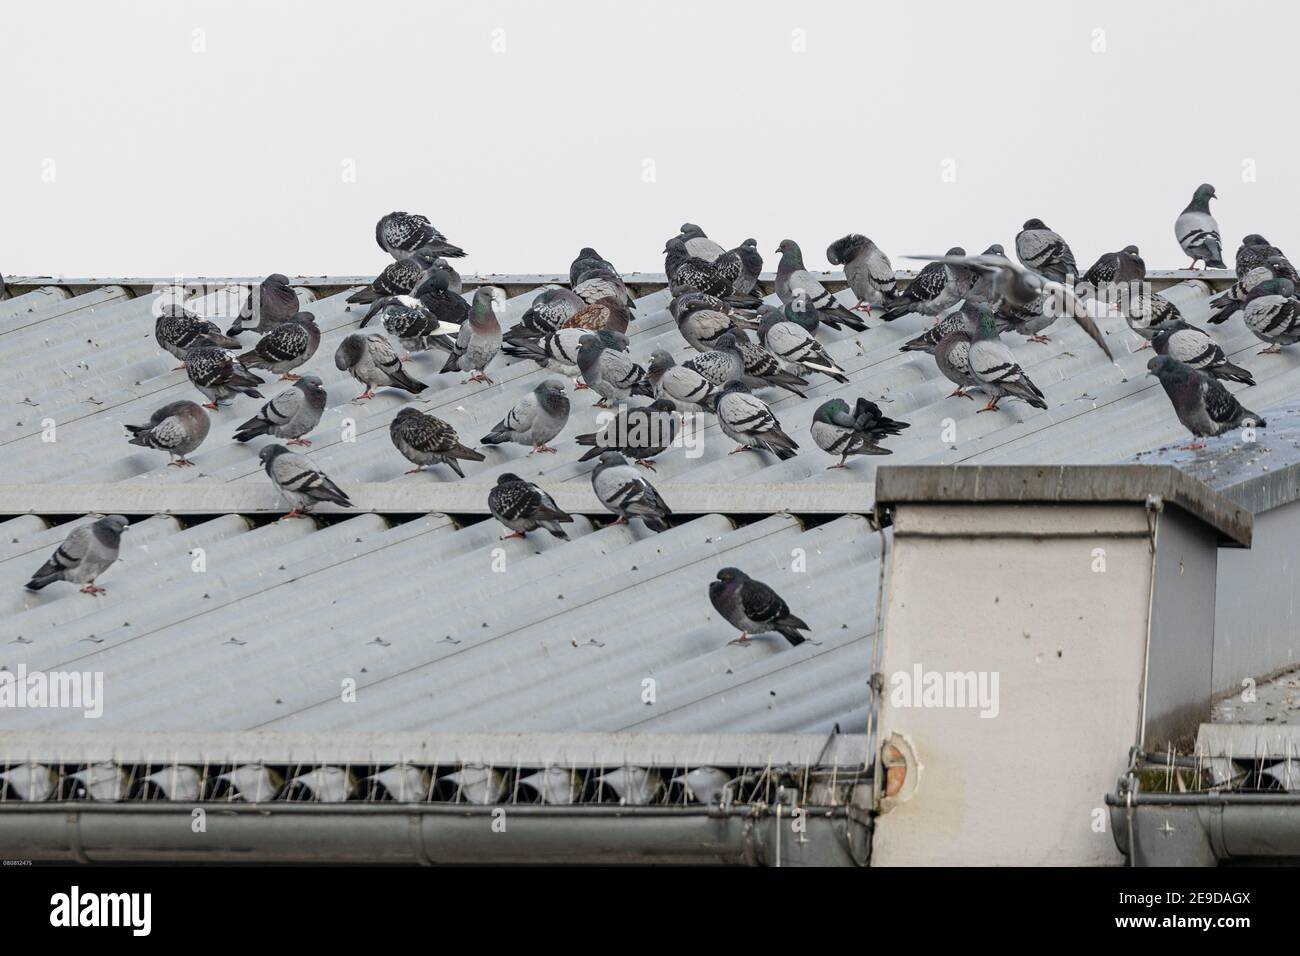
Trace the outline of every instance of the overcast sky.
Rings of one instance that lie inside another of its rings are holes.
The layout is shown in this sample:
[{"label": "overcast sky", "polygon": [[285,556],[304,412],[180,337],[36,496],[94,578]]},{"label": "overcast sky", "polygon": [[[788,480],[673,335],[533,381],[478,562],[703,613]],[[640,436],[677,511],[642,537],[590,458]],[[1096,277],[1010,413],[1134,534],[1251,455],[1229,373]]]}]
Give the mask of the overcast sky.
[{"label": "overcast sky", "polygon": [[1230,256],[1244,233],[1260,232],[1287,250],[1300,249],[1300,178],[1296,174],[1294,7],[1280,3],[1110,2],[668,2],[664,0],[467,0],[463,2],[25,2],[8,4],[0,31],[0,77],[6,106],[0,270],[8,275],[223,275],[375,273],[386,260],[372,239],[375,219],[394,208],[421,212],[470,253],[462,272],[563,272],[579,246],[592,245],[624,271],[662,271],[662,241],[689,219],[729,247],[753,235],[767,257],[783,237],[801,242],[809,267],[826,267],[825,246],[849,230],[869,234],[904,268],[904,254],[1011,242],[1024,219],[1039,217],[1068,238],[1083,268],[1099,254],[1135,241],[1151,269],[1186,266],[1171,226],[1197,184],[1211,181],[1221,197],[1213,206]]}]

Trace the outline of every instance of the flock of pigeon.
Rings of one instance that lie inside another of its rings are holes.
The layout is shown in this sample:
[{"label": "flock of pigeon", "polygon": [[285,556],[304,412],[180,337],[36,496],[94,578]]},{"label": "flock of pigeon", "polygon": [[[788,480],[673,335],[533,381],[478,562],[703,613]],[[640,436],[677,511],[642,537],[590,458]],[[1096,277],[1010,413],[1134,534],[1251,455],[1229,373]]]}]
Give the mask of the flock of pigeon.
[{"label": "flock of pigeon", "polygon": [[[1230,362],[1209,333],[1184,322],[1173,302],[1144,287],[1145,266],[1135,245],[1102,256],[1081,275],[1066,241],[1037,218],[1028,220],[1015,238],[1016,263],[997,244],[974,256],[957,246],[930,260],[902,290],[888,256],[866,236],[851,233],[829,245],[827,259],[842,269],[858,304],[847,308],[806,268],[797,242],[781,241],[775,287],[779,305],[765,304],[758,286],[764,260],[753,238],[728,251],[689,222],[664,247],[671,313],[684,341],[699,354],[680,363],[660,348],[644,368],[629,356],[627,333],[637,304],[617,269],[590,247],[582,249],[570,267],[569,285],[540,292],[517,324],[503,332],[497,317],[506,297],[499,287],[480,286],[468,303],[451,260],[465,255],[423,216],[394,211],[377,222],[376,242],[395,261],[347,302],[369,307],[359,327],[378,321],[384,331],[350,333],[335,350],[335,365],[362,383],[361,402],[383,387],[419,394],[427,387],[403,368],[412,352],[436,350],[447,354],[441,373],[468,373],[466,381],[492,384],[488,369],[501,353],[568,376],[616,412],[598,432],[577,436],[597,499],[622,523],[639,518],[653,531],[664,531],[673,512],[637,465],[653,471],[653,459],[675,443],[683,415],[711,414],[739,452],[753,450],[788,459],[800,450],[757,391],[775,388],[802,396],[813,375],[850,381],[816,337],[819,327],[864,331],[875,309],[884,323],[915,313],[935,318],[933,326],[900,348],[930,353],[959,398],[979,389],[988,399],[983,413],[1012,398],[1046,409],[1045,398],[1000,339],[1007,330],[1042,343],[1051,324],[1068,315],[1111,357],[1087,301],[1117,310],[1155,353],[1147,369],[1160,380],[1181,423],[1198,439],[1265,421],[1239,403],[1219,380],[1255,384],[1249,371]],[[298,518],[322,501],[351,508],[348,494],[290,444],[306,446],[327,405],[321,378],[294,372],[315,356],[322,334],[284,276],[276,273],[251,292],[234,324],[224,332],[177,300],[162,305],[154,326],[158,345],[177,357],[206,404],[178,400],[157,410],[145,425],[128,426],[130,443],[167,452],[173,465],[184,466],[209,433],[208,413],[242,395],[262,398],[260,370],[292,383],[238,428],[235,439],[279,438],[258,452],[266,473]],[[1280,250],[1253,234],[1236,251],[1236,284],[1213,300],[1212,324],[1238,314],[1271,353],[1300,340],[1300,278]],[[817,407],[809,430],[813,442],[845,465],[850,456],[891,454],[880,443],[908,427],[865,398],[833,398]],[[709,587],[713,606],[743,634],[775,632],[797,645],[808,628],[769,587],[727,567]],[[27,585],[35,590],[62,579],[101,594],[94,581],[115,559],[126,518],[113,514],[74,531]],[[570,402],[564,379],[550,376],[514,407],[479,443],[513,442],[545,454],[569,421]],[[408,405],[390,422],[391,443],[418,470],[441,463],[464,478],[461,463],[486,460],[445,421]],[[567,540],[563,524],[573,521],[540,486],[505,473],[487,495],[489,511],[516,538],[540,529]],[[1214,187],[1202,184],[1175,223],[1176,238],[1195,264],[1224,269],[1221,237],[1209,209]],[[241,352],[240,335],[259,333],[256,345]],[[632,395],[651,399],[646,405],[629,405]]]}]

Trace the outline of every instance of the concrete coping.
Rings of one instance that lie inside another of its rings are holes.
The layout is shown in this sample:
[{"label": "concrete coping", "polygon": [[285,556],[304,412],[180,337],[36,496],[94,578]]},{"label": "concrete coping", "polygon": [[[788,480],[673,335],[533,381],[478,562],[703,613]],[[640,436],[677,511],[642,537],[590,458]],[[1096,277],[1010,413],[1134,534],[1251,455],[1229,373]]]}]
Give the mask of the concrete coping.
[{"label": "concrete coping", "polygon": [[1046,466],[986,465],[928,466],[924,465],[882,465],[876,470],[876,505],[1009,503],[1020,504],[1146,504],[1152,497],[1176,506],[1213,528],[1228,546],[1250,547],[1253,530],[1253,516],[1249,510],[1228,500],[1202,482],[1169,465],[1115,464]]}]

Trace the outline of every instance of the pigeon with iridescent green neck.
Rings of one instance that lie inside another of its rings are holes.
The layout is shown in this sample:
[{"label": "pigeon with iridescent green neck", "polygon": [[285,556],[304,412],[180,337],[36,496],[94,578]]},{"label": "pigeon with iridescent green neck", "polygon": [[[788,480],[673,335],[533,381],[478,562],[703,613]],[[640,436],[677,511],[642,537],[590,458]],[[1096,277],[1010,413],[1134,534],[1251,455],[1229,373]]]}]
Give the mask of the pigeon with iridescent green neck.
[{"label": "pigeon with iridescent green neck", "polygon": [[486,373],[486,369],[499,352],[502,344],[502,332],[497,316],[497,310],[504,306],[506,298],[503,290],[493,286],[482,286],[476,290],[468,319],[461,324],[454,347],[442,369],[442,374],[453,371],[472,372],[466,382],[483,382],[490,385],[493,381]]},{"label": "pigeon with iridescent green neck", "polygon": [[796,291],[804,292],[819,315],[820,321],[837,330],[843,325],[860,332],[867,328],[866,324],[849,309],[840,304],[833,294],[814,276],[805,268],[800,247],[794,240],[785,239],[778,246],[776,251],[781,257],[776,275],[775,290],[782,303],[790,303]]},{"label": "pigeon with iridescent green neck", "polygon": [[[1156,355],[1148,363],[1148,373],[1158,378],[1180,421],[1196,439],[1217,436],[1239,427],[1265,427],[1266,423],[1259,415],[1243,407],[1217,378],[1164,355]],[[1187,448],[1196,449],[1205,447],[1203,441],[1194,442]]]},{"label": "pigeon with iridescent green neck", "polygon": [[1184,252],[1193,259],[1189,267],[1194,269],[1197,261],[1202,261],[1206,268],[1227,269],[1222,259],[1222,243],[1217,222],[1209,212],[1209,201],[1217,196],[1211,184],[1203,184],[1196,189],[1190,202],[1177,219],[1175,225],[1176,238]]},{"label": "pigeon with iridescent green neck", "polygon": [[884,415],[878,405],[864,398],[858,398],[852,409],[844,399],[835,398],[823,403],[814,413],[810,429],[814,441],[822,450],[842,456],[840,462],[829,469],[845,468],[849,455],[892,455],[891,450],[880,447],[878,443],[886,437],[899,434],[909,423],[892,420]]},{"label": "pigeon with iridescent green neck", "polygon": [[991,399],[980,412],[997,410],[1000,400],[1008,396],[1020,399],[1037,408],[1046,409],[1047,405],[1044,395],[1016,362],[1010,349],[1001,342],[995,316],[985,306],[975,306],[980,312],[980,320],[972,339],[969,356],[971,374]]}]

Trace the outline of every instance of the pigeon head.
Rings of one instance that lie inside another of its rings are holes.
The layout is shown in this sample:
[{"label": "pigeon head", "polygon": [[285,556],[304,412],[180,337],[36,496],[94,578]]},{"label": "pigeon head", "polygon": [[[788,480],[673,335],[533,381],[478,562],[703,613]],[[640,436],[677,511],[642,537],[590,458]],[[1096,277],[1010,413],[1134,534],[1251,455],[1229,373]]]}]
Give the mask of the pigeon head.
[{"label": "pigeon head", "polygon": [[497,481],[497,485],[502,485],[512,483],[522,483],[522,479],[512,473],[506,473],[499,475]]},{"label": "pigeon head", "polygon": [[720,391],[719,395],[724,395],[732,393],[742,393],[749,394],[751,390],[749,387],[739,380],[732,379],[726,382]]},{"label": "pigeon head", "polygon": [[323,382],[321,378],[315,375],[308,374],[301,376],[295,384],[295,386],[306,392],[323,391]]},{"label": "pigeon head", "polygon": [[593,247],[583,247],[579,252],[577,258],[580,259],[598,259],[603,258]]},{"label": "pigeon head", "polygon": [[973,337],[978,340],[986,340],[991,339],[996,340],[1000,338],[995,317],[992,311],[985,305],[981,303],[973,303],[969,305],[971,317],[975,322],[975,327]]},{"label": "pigeon head", "polygon": [[695,238],[707,238],[706,234],[699,225],[687,222],[682,225],[679,231],[680,235],[688,239]]},{"label": "pigeon head", "polygon": [[965,256],[967,251],[962,247],[952,247],[944,254],[947,256]]},{"label": "pigeon head", "polygon": [[614,451],[606,451],[599,456],[598,463],[598,467],[610,467],[623,465],[627,465],[627,459],[621,454]]},{"label": "pigeon head", "polygon": [[594,334],[585,334],[579,339],[578,346],[578,352],[580,360],[585,355],[592,355],[604,349],[604,342]]},{"label": "pigeon head", "polygon": [[719,570],[716,574],[716,580],[726,585],[737,585],[742,583],[748,579],[748,575],[736,568],[732,567],[727,567]]},{"label": "pigeon head", "polygon": [[849,416],[849,407],[843,399],[833,399],[824,403],[814,412],[813,420],[828,424],[833,423],[836,416]]},{"label": "pigeon head", "polygon": [[1205,203],[1209,200],[1217,197],[1214,187],[1210,184],[1201,184],[1194,192],[1194,200]]},{"label": "pigeon head", "polygon": [[506,301],[504,290],[495,286],[481,286],[475,292],[473,302],[473,314],[481,316],[500,311]]},{"label": "pigeon head", "polygon": [[750,250],[756,252],[758,243],[755,238],[748,238],[741,244],[740,248]]},{"label": "pigeon head", "polygon": [[442,293],[448,291],[450,287],[450,276],[447,271],[440,269],[431,269],[416,283],[411,292],[411,296],[418,298],[424,295]]},{"label": "pigeon head", "polygon": [[1121,251],[1121,253],[1134,256],[1139,256],[1139,248],[1135,245],[1130,244],[1124,247]]},{"label": "pigeon head", "polygon": [[264,285],[275,287],[287,287],[289,284],[289,278],[283,274],[276,273],[268,276],[264,281]]},{"label": "pigeon head", "polygon": [[289,449],[285,446],[279,443],[275,443],[263,447],[259,452],[259,460],[264,464],[268,464],[281,455],[289,453]]},{"label": "pigeon head", "polygon": [[310,312],[302,311],[295,314],[289,321],[297,324],[306,326],[315,324],[316,316]]},{"label": "pigeon head", "polygon": [[1250,234],[1242,239],[1242,244],[1246,246],[1266,246],[1270,244],[1262,235],[1256,234]]},{"label": "pigeon head", "polygon": [[114,535],[119,535],[129,527],[129,521],[125,516],[117,514],[111,514],[99,519],[95,522],[96,526],[103,530],[108,531]]},{"label": "pigeon head", "polygon": [[1248,302],[1269,296],[1282,296],[1288,298],[1296,297],[1296,285],[1288,278],[1273,278],[1260,283],[1254,287],[1248,295],[1246,301]]},{"label": "pigeon head", "polygon": [[841,265],[850,261],[867,245],[868,241],[865,237],[859,234],[849,234],[832,243],[827,249],[826,254],[829,263],[833,265]]},{"label": "pigeon head", "polygon": [[788,239],[784,239],[778,245],[776,252],[780,254],[785,258],[793,262],[802,262],[802,256],[800,247],[794,240]]},{"label": "pigeon head", "polygon": [[595,333],[596,336],[606,348],[610,348],[620,351],[626,350],[628,343],[627,337],[621,333],[610,329],[602,329]]},{"label": "pigeon head", "polygon": [[1189,378],[1192,369],[1188,366],[1169,356],[1163,355],[1158,355],[1149,360],[1147,365],[1148,373],[1157,377],[1162,383],[1171,382],[1182,382]]},{"label": "pigeon head", "polygon": [[565,393],[564,383],[559,378],[549,378],[538,384],[534,390],[535,394],[544,402],[551,400],[557,397],[563,397]]},{"label": "pigeon head", "polygon": [[652,353],[647,370],[650,375],[656,379],[662,376],[665,371],[675,366],[675,362],[670,353],[662,349],[657,349]]},{"label": "pigeon head", "polygon": [[676,413],[676,405],[670,400],[661,398],[654,401],[646,408],[649,410],[658,413]]},{"label": "pigeon head", "polygon": [[410,406],[405,406],[399,410],[393,421],[404,421],[423,417],[423,414],[418,410]]},{"label": "pigeon head", "polygon": [[347,336],[341,343],[336,351],[335,360],[336,368],[342,371],[346,371],[356,365],[360,360],[366,348],[365,337],[357,332]]},{"label": "pigeon head", "polygon": [[991,245],[984,251],[983,255],[989,255],[1005,257],[1006,255],[1004,247],[1000,244],[996,244]]},{"label": "pigeon head", "polygon": [[688,258],[689,254],[686,248],[685,241],[680,235],[670,238],[665,245],[663,252],[670,257]]},{"label": "pigeon head", "polygon": [[737,349],[737,332],[735,330],[724,333],[715,340],[714,347],[716,351],[728,351]]}]

